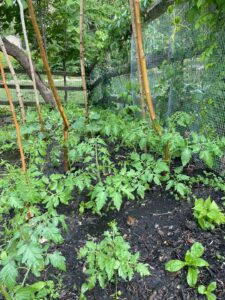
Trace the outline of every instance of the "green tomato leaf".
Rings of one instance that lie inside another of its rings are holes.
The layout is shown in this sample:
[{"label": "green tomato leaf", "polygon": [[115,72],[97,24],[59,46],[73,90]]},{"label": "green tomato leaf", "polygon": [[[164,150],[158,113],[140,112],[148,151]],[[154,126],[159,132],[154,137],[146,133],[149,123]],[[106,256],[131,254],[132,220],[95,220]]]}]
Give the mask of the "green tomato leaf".
[{"label": "green tomato leaf", "polygon": [[187,148],[182,152],[181,157],[182,164],[183,166],[187,165],[187,162],[188,164],[192,156],[192,153],[190,149],[188,148]]},{"label": "green tomato leaf", "polygon": [[120,193],[116,192],[114,193],[113,194],[113,202],[117,210],[119,211],[122,204],[122,195]]},{"label": "green tomato leaf", "polygon": [[62,254],[58,251],[57,251],[53,252],[54,253],[48,255],[50,261],[53,266],[58,269],[64,271],[66,271],[65,257],[61,255]]},{"label": "green tomato leaf", "polygon": [[0,274],[0,280],[1,284],[3,284],[7,286],[10,290],[15,286],[17,277],[18,277],[18,273],[15,262],[14,261],[10,261],[1,269]]},{"label": "green tomato leaf", "polygon": [[147,264],[139,263],[138,264],[136,270],[141,276],[141,277],[150,275],[151,274],[148,268],[148,265]]}]

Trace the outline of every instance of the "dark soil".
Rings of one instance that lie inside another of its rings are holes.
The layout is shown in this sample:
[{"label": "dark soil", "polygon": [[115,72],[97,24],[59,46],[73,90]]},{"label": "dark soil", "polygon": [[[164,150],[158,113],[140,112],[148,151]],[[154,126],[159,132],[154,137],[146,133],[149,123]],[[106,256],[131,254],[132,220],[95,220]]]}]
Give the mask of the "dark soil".
[{"label": "dark soil", "polygon": [[[66,258],[67,266],[67,272],[61,273],[54,269],[48,268],[43,276],[46,280],[53,279],[57,282],[61,275],[60,300],[74,300],[79,299],[79,291],[82,284],[85,280],[85,275],[83,274],[84,262],[76,260],[78,252],[88,238],[94,237],[100,240],[104,231],[108,228],[108,223],[115,219],[124,237],[130,244],[133,252],[139,251],[142,262],[149,264],[152,275],[142,278],[136,275],[131,282],[120,282],[118,288],[122,293],[121,300],[186,300],[205,299],[196,293],[196,289],[189,288],[186,282],[186,269],[176,273],[169,273],[164,270],[165,263],[171,259],[183,259],[186,252],[195,241],[201,242],[205,248],[205,252],[203,258],[209,262],[210,268],[202,268],[199,279],[199,284],[207,285],[213,281],[217,281],[217,299],[225,300],[225,237],[224,226],[211,232],[201,230],[193,218],[192,209],[194,203],[185,201],[177,201],[161,187],[155,187],[147,193],[143,202],[136,198],[136,201],[126,202],[120,212],[111,212],[101,218],[87,212],[83,217],[78,214],[79,203],[87,199],[85,194],[75,194],[74,199],[69,206],[61,206],[59,212],[67,216],[68,232],[64,233],[65,242],[57,247]],[[111,283],[104,291],[97,286],[86,296],[91,300],[107,300],[112,299],[111,295],[115,293],[115,286]],[[221,194],[203,186],[199,186],[193,189],[193,194],[205,198],[210,196],[221,205]],[[13,163],[19,158],[18,153],[8,154],[7,159]],[[49,172],[57,172],[56,168],[47,167]],[[61,165],[58,172],[63,172]]]},{"label": "dark soil", "polygon": [[[67,262],[67,272],[63,274],[63,290],[59,299],[71,300],[78,299],[79,289],[85,278],[82,271],[85,263],[77,260],[78,249],[83,246],[88,237],[93,236],[100,240],[102,233],[108,228],[107,223],[115,218],[123,235],[130,243],[134,252],[140,251],[142,261],[149,264],[152,275],[144,278],[137,276],[130,282],[121,282],[118,287],[122,292],[121,299],[134,300],[144,299],[149,300],[161,300],[178,299],[185,300],[204,299],[196,293],[194,289],[188,287],[186,281],[186,270],[174,274],[164,271],[164,265],[168,260],[177,258],[183,259],[185,253],[195,241],[201,242],[205,248],[204,258],[210,263],[210,268],[202,270],[199,278],[199,282],[207,285],[212,281],[217,281],[217,293],[218,299],[225,299],[225,288],[224,284],[225,272],[225,262],[220,260],[219,257],[224,255],[225,249],[224,233],[223,229],[217,229],[212,232],[206,232],[201,230],[197,225],[192,215],[192,203],[184,202],[178,202],[160,188],[155,188],[147,193],[144,201],[137,201],[127,202],[119,213],[111,213],[101,218],[91,215],[85,215],[83,218],[78,216],[78,204],[83,197],[78,194],[72,204],[68,207],[61,208],[61,213],[65,214],[68,218],[67,222],[69,230],[65,236],[65,243],[58,248],[66,256]],[[115,285],[110,285],[107,289],[103,290],[97,287],[88,294],[88,299],[104,300],[113,299],[109,296],[115,293]],[[221,195],[212,191],[211,189],[201,186],[192,191],[196,194],[205,198],[211,195],[214,200],[220,201]]]}]

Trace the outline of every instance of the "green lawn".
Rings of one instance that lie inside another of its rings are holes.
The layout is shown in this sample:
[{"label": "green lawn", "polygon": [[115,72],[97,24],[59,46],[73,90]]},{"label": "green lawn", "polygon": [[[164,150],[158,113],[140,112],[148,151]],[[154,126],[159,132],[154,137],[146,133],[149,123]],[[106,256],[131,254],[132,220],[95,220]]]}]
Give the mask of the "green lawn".
[{"label": "green lawn", "polygon": [[[81,91],[68,91],[68,101],[74,101],[79,104],[83,104],[83,92]],[[77,87],[82,86],[81,78],[77,77],[78,78],[70,77],[68,78],[67,79],[67,86],[73,86]],[[34,91],[32,90],[22,90],[22,93],[25,101],[35,101],[34,98]],[[32,84],[31,80],[27,79],[24,79],[26,75],[18,75],[19,81],[21,85],[25,84],[26,85],[30,85]],[[56,86],[63,86],[64,84],[62,77],[56,77],[56,75],[54,79]],[[5,101],[7,100],[5,92],[3,88],[0,88],[0,102],[4,100]],[[14,89],[10,89],[10,91],[14,101],[17,101],[16,90]],[[10,74],[7,74],[7,81],[10,85],[14,83],[12,79]],[[64,101],[65,92],[63,91],[58,91],[62,101]],[[47,79],[45,75],[41,77],[44,78],[44,79],[47,84]],[[43,102],[43,99],[40,95],[40,102]]]}]

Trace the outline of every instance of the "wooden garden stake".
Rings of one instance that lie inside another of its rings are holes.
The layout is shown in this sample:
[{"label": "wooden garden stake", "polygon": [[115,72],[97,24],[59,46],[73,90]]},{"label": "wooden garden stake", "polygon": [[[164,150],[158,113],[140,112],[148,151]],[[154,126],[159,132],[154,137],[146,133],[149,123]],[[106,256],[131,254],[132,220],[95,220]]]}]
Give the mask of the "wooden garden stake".
[{"label": "wooden garden stake", "polygon": [[80,57],[81,73],[83,89],[84,98],[85,110],[85,114],[87,121],[89,116],[88,107],[88,97],[86,79],[85,69],[84,52],[84,12],[84,0],[80,0]]},{"label": "wooden garden stake", "polygon": [[11,74],[15,84],[17,96],[19,102],[21,115],[22,120],[23,124],[26,122],[26,117],[24,105],[23,96],[22,96],[20,87],[18,79],[12,64],[10,60],[9,56],[7,52],[3,41],[0,35],[0,47],[3,53],[10,71]]},{"label": "wooden garden stake", "polygon": [[40,51],[40,54],[43,61],[44,67],[46,71],[48,79],[49,85],[51,89],[55,99],[58,109],[63,120],[64,126],[64,144],[65,142],[64,151],[64,167],[65,173],[68,169],[68,163],[67,150],[66,143],[68,139],[69,122],[68,121],[62,105],[61,102],[60,98],[54,83],[49,65],[47,55],[44,47],[43,42],[39,28],[37,22],[32,2],[32,0],[28,0],[28,6],[29,14],[31,21],[36,37]]},{"label": "wooden garden stake", "polygon": [[157,133],[161,135],[161,128],[156,122],[156,116],[154,108],[150,91],[150,85],[149,85],[147,69],[145,56],[143,46],[142,27],[141,20],[140,5],[140,1],[138,0],[133,0],[134,2],[135,21],[137,34],[137,44],[138,54],[140,62],[141,71],[142,75],[143,85],[145,91],[147,104],[148,106],[150,117],[153,123],[154,128],[157,132]]},{"label": "wooden garden stake", "polygon": [[139,83],[140,91],[140,97],[141,107],[143,119],[146,119],[145,103],[144,98],[144,93],[143,80],[141,70],[141,65],[140,58],[138,54],[138,47],[137,30],[135,21],[135,17],[134,6],[133,0],[129,0],[130,5],[130,9],[132,26],[133,33],[136,50],[136,55],[137,67]]},{"label": "wooden garden stake", "polygon": [[38,93],[36,83],[34,72],[34,68],[32,60],[30,48],[28,40],[26,27],[25,22],[24,14],[24,10],[22,2],[19,0],[17,0],[19,6],[20,12],[20,16],[23,33],[26,49],[28,57],[31,74],[32,81],[35,97],[36,105],[38,114],[39,122],[41,126],[41,131],[43,132],[45,131],[43,119],[40,105]]},{"label": "wooden garden stake", "polygon": [[[140,62],[140,66],[142,75],[143,85],[145,91],[147,103],[151,120],[152,120],[153,126],[153,127],[157,133],[161,136],[162,134],[161,126],[157,123],[156,115],[155,112],[151,95],[150,91],[150,87],[148,77],[147,68],[144,50],[143,45],[142,26],[141,19],[140,4],[140,0],[132,0],[134,5],[135,20],[137,36],[137,50]],[[166,143],[164,150],[164,160],[168,165],[170,160],[169,147],[169,142]]]},{"label": "wooden garden stake", "polygon": [[25,176],[26,174],[26,166],[24,153],[22,143],[21,141],[20,128],[19,124],[17,120],[16,113],[15,111],[13,102],[12,97],[7,84],[4,70],[3,64],[0,57],[0,67],[2,79],[3,85],[9,102],[10,108],[12,114],[13,120],[16,130],[18,146],[19,148],[23,172]]}]

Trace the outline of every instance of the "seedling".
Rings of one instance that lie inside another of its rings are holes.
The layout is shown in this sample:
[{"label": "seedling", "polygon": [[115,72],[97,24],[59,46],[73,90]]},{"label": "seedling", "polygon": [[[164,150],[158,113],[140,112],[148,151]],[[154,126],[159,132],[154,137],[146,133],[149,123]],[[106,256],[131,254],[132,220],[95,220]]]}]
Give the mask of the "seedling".
[{"label": "seedling", "polygon": [[116,286],[116,290],[113,296],[117,300],[121,293],[117,289],[117,283],[119,278],[126,280],[131,281],[133,277],[135,272],[139,273],[141,276],[145,276],[150,275],[147,264],[142,263],[138,262],[139,258],[139,253],[132,254],[129,250],[130,250],[130,246],[128,242],[126,242],[119,232],[117,226],[116,222],[111,222],[109,225],[112,230],[104,232],[104,239],[99,243],[92,241],[87,241],[84,247],[80,249],[79,254],[79,259],[86,259],[86,269],[85,273],[89,276],[86,283],[83,284],[81,288],[81,294],[80,299],[86,299],[85,294],[87,291],[93,289],[97,282],[98,282],[101,288],[105,288],[105,287],[109,282],[113,282]]},{"label": "seedling", "polygon": [[194,212],[194,216],[198,221],[199,226],[206,231],[207,229],[211,230],[215,228],[215,225],[220,225],[225,223],[225,217],[224,212],[223,214],[215,201],[211,200],[210,196],[205,200],[201,198],[195,200]]},{"label": "seedling", "polygon": [[187,282],[190,287],[194,287],[196,284],[198,279],[199,271],[200,273],[199,268],[203,267],[207,267],[209,266],[208,262],[201,258],[204,252],[204,248],[201,243],[197,242],[192,245],[191,249],[186,252],[185,259],[184,261],[178,260],[170,260],[170,261],[166,263],[165,268],[167,271],[172,272],[176,272],[180,270],[185,267],[189,268],[188,269],[187,278]]},{"label": "seedling", "polygon": [[205,295],[207,299],[208,300],[216,300],[216,295],[213,293],[212,292],[216,290],[217,285],[216,282],[211,282],[207,287],[203,285],[198,286],[198,293],[202,295]]}]

